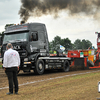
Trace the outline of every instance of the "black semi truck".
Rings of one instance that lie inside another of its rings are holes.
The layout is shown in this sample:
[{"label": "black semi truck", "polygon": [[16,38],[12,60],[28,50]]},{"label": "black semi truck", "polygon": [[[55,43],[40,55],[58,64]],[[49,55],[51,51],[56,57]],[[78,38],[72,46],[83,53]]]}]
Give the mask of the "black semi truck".
[{"label": "black semi truck", "polygon": [[17,50],[19,52],[21,60],[20,67],[19,69],[24,71],[22,72],[30,72],[30,70],[34,70],[35,73],[39,74],[43,74],[46,69],[59,69],[64,71],[65,72],[69,71],[70,58],[67,58],[69,57],[59,55],[59,51],[57,55],[58,56],[50,56],[49,53],[49,48],[48,37],[46,28],[45,24],[39,23],[22,23],[24,24],[10,26],[6,28],[6,29],[4,33],[4,37],[2,43],[1,54],[3,59],[4,52],[6,51],[6,47],[7,43],[12,43],[13,47],[13,49]]}]

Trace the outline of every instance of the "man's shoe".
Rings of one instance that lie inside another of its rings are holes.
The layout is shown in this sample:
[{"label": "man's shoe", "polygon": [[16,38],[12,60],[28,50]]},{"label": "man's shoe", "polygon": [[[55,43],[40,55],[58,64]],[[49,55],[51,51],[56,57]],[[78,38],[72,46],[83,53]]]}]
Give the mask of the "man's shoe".
[{"label": "man's shoe", "polygon": [[14,94],[10,92],[6,93],[8,95]]},{"label": "man's shoe", "polygon": [[18,94],[18,92],[15,92],[15,94]]}]

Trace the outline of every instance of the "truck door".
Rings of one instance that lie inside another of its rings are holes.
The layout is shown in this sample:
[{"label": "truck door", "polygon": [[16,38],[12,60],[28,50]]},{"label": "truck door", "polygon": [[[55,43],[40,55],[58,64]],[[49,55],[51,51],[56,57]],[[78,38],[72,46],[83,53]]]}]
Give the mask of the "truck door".
[{"label": "truck door", "polygon": [[41,48],[43,51],[43,48],[45,52],[46,50],[46,44],[44,36],[44,33],[43,32],[39,32],[35,31],[31,33],[31,37],[30,41],[31,39],[30,46],[31,52],[39,50],[41,51]]},{"label": "truck door", "polygon": [[30,40],[30,46],[31,52],[36,52],[39,47],[38,44],[39,44],[38,41],[38,33],[39,32],[35,31],[31,33]]},{"label": "truck door", "polygon": [[39,35],[40,47],[40,49],[46,49],[46,43],[45,39],[47,38],[44,37],[44,33],[42,32],[40,32]]}]

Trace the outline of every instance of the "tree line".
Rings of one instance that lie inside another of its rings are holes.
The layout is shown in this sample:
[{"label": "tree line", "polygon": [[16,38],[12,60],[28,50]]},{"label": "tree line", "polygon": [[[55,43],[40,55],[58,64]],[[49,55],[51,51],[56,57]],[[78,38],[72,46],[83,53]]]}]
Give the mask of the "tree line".
[{"label": "tree line", "polygon": [[66,51],[71,50],[84,49],[90,49],[95,48],[91,45],[93,44],[88,40],[82,39],[84,40],[76,39],[74,43],[73,44],[69,38],[60,39],[62,38],[59,36],[57,36],[53,38],[55,39],[50,42],[49,43],[49,49],[50,53],[54,53],[53,52],[60,49],[60,45],[63,45],[61,46],[65,47],[65,51],[68,52]]}]

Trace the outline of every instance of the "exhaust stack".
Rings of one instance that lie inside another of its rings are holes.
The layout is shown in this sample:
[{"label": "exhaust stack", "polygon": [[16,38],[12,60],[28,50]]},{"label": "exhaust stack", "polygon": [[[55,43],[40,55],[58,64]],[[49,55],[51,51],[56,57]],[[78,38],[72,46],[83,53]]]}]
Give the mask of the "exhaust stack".
[{"label": "exhaust stack", "polygon": [[25,21],[21,21],[20,24],[25,24]]}]

